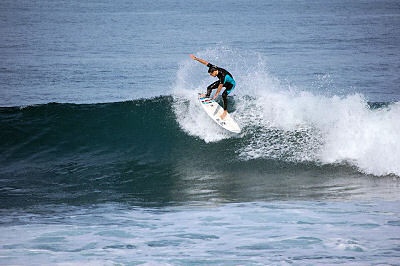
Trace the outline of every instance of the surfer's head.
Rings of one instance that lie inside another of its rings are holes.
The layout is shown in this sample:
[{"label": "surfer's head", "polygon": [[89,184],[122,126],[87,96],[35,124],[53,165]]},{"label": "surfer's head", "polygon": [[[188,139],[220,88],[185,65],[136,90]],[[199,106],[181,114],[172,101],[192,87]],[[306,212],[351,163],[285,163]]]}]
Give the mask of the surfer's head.
[{"label": "surfer's head", "polygon": [[218,69],[216,67],[212,66],[210,68],[209,66],[208,72],[210,75],[214,77],[217,76],[218,72]]}]

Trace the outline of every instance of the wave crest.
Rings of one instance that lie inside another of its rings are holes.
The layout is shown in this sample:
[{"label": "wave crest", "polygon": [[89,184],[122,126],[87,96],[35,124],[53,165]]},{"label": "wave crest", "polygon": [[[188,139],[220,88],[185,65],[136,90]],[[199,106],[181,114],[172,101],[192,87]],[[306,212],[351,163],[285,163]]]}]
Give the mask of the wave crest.
[{"label": "wave crest", "polygon": [[[237,81],[237,87],[234,92],[234,97],[230,97],[230,112],[244,130],[240,137],[242,142],[236,151],[242,160],[247,160],[261,158],[300,162],[308,161],[318,164],[351,164],[364,173],[376,175],[387,175],[394,174],[400,176],[400,115],[400,102],[392,103],[379,108],[372,108],[363,95],[357,93],[349,95],[321,95],[284,84],[270,74],[265,59],[256,54],[244,54],[239,51],[220,47],[200,52],[199,56],[229,70]],[[215,142],[234,137],[225,132],[212,122],[197,104],[196,93],[205,90],[206,86],[213,81],[207,74],[203,66],[187,59],[179,68],[173,90],[174,101],[173,107],[179,125],[187,134],[201,138],[206,142]]]}]

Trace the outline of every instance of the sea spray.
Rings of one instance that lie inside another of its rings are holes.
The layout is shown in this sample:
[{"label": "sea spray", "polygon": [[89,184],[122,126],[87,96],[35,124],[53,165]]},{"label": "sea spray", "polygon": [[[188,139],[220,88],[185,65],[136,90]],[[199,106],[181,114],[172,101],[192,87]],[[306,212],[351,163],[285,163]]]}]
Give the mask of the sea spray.
[{"label": "sea spray", "polygon": [[[235,151],[243,161],[260,158],[281,160],[295,162],[311,162],[317,164],[349,164],[368,174],[379,175],[400,174],[400,103],[395,103],[376,109],[372,109],[363,95],[359,93],[344,95],[342,91],[335,95],[315,92],[315,87],[309,90],[301,89],[285,84],[269,73],[265,57],[228,48],[219,47],[200,52],[199,56],[229,70],[234,76],[238,84],[233,93],[235,100],[232,114],[244,130],[242,136],[242,145]],[[206,86],[213,81],[202,67],[189,59],[182,63],[177,73],[177,78],[173,88],[174,102],[173,107],[179,125],[187,134],[198,137],[206,142],[214,142],[233,137],[217,126],[203,113],[196,101],[195,93],[205,90]]]}]

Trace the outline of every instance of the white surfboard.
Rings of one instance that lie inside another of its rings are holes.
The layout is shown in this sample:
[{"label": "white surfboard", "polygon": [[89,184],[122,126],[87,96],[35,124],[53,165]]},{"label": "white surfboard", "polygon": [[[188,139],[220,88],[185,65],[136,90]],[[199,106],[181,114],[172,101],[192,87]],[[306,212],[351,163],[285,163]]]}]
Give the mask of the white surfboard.
[{"label": "white surfboard", "polygon": [[226,115],[224,119],[221,119],[220,117],[224,111],[222,107],[216,102],[211,98],[205,97],[201,97],[201,95],[199,92],[198,99],[201,105],[209,116],[219,125],[225,129],[231,132],[236,133],[240,133],[241,131],[240,127],[239,126],[230,115],[229,113]]}]

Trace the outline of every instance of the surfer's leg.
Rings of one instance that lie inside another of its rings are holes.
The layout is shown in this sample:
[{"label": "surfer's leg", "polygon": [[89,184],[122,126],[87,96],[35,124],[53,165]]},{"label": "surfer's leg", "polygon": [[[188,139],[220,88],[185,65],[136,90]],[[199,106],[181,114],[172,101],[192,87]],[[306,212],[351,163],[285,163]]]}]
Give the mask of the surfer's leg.
[{"label": "surfer's leg", "polygon": [[220,116],[222,120],[223,119],[224,119],[227,114],[228,98],[228,94],[234,89],[235,85],[236,84],[226,83],[225,88],[226,86],[226,88],[222,94],[224,110],[223,114]]},{"label": "surfer's leg", "polygon": [[228,89],[224,89],[226,90],[222,93],[223,105],[224,110],[227,110],[228,101],[227,98],[228,93],[227,92]]},{"label": "surfer's leg", "polygon": [[226,83],[225,85],[225,89],[226,88],[222,94],[223,102],[224,111],[225,110],[227,110],[228,101],[227,97],[229,93],[233,90],[234,86],[234,85],[230,83]]},{"label": "surfer's leg", "polygon": [[217,88],[219,84],[219,81],[217,81],[211,84],[207,87],[207,92],[206,97],[210,97],[212,90]]},{"label": "surfer's leg", "polygon": [[222,119],[224,119],[227,114],[227,108],[228,102],[227,98],[228,92],[227,93],[228,89],[228,88],[222,93],[223,105],[224,111],[222,115],[219,117]]}]

